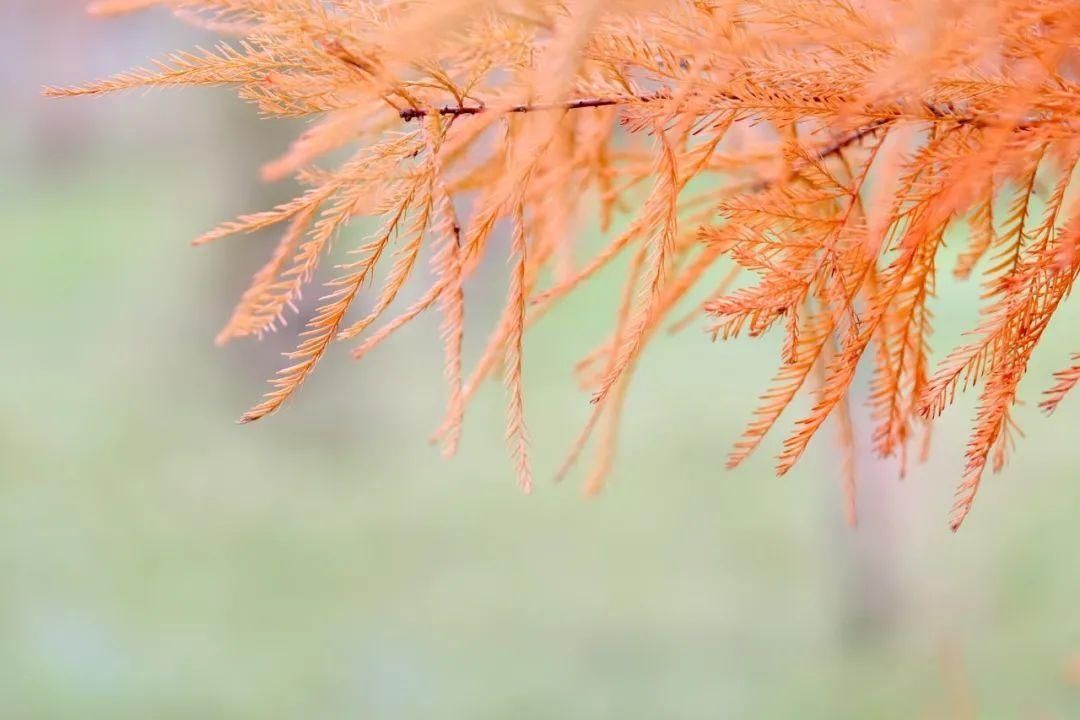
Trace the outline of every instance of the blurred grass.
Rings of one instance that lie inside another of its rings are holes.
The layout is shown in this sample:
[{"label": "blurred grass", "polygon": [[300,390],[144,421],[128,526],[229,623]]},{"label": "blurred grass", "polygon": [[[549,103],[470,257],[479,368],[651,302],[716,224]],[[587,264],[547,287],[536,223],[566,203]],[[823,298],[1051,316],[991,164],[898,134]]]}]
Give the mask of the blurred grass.
[{"label": "blurred grass", "polygon": [[[1051,421],[1024,407],[1025,438],[1004,475],[988,479],[969,523],[954,537],[944,523],[961,464],[970,397],[945,416],[932,460],[898,483],[893,469],[865,463],[861,528],[843,528],[830,427],[795,473],[776,480],[769,460],[779,435],[745,469],[724,471],[723,461],[776,365],[774,340],[711,345],[695,330],[657,341],[642,364],[628,404],[615,478],[600,499],[585,501],[575,481],[519,496],[502,442],[502,394],[495,384],[482,393],[469,417],[461,456],[446,462],[425,441],[441,410],[440,356],[432,320],[409,329],[358,365],[339,346],[284,414],[250,428],[231,422],[259,393],[296,327],[263,342],[215,350],[210,340],[266,247],[266,238],[243,238],[197,251],[185,242],[218,219],[265,203],[235,190],[250,183],[250,168],[227,164],[226,132],[199,146],[197,129],[175,131],[170,143],[52,163],[0,182],[7,276],[0,289],[5,326],[0,359],[0,717],[27,718],[682,718],[949,718],[943,648],[960,647],[982,718],[1074,717],[1080,710],[1080,691],[1062,682],[1062,664],[1080,645],[1080,564],[1075,562],[1078,452],[1069,439],[1080,418],[1080,401],[1072,397]],[[616,269],[551,314],[527,340],[527,404],[540,478],[550,477],[589,409],[569,377],[573,362],[604,335],[621,278]],[[977,289],[941,280],[935,348],[944,353],[975,317]],[[1074,348],[1077,310],[1069,307],[1038,356],[1025,392],[1032,399]],[[472,289],[474,355],[503,294],[496,261]],[[268,156],[264,135],[245,141]]]}]

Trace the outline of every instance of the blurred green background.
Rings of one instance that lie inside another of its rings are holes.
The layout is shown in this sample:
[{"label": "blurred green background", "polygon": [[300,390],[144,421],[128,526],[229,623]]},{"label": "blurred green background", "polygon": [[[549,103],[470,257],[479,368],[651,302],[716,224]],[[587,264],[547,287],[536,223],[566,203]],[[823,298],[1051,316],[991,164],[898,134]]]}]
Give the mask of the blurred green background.
[{"label": "blurred green background", "polygon": [[[1080,688],[1067,682],[1067,667],[1080,647],[1077,445],[1080,397],[1046,420],[1031,403],[1017,414],[1026,433],[1005,473],[987,480],[974,512],[958,536],[947,532],[946,518],[960,470],[971,399],[958,403],[939,425],[932,460],[898,481],[894,467],[861,459],[860,529],[843,526],[835,445],[829,427],[796,472],[777,480],[769,463],[782,435],[738,472],[723,470],[724,459],[776,364],[776,339],[712,345],[695,329],[653,345],[629,397],[615,476],[599,499],[584,500],[578,478],[525,497],[517,492],[503,440],[502,390],[493,384],[469,415],[461,455],[447,462],[425,441],[442,408],[441,357],[433,320],[418,323],[357,365],[340,345],[284,413],[250,428],[232,422],[256,399],[294,337],[296,323],[267,340],[214,349],[212,338],[274,239],[260,235],[193,250],[186,241],[221,220],[286,198],[292,188],[259,186],[257,166],[283,148],[298,127],[262,121],[225,91],[162,93],[62,102],[41,99],[40,86],[86,80],[207,39],[158,12],[104,23],[85,18],[76,0],[6,0],[0,8],[1,216],[4,270],[0,300],[0,718],[969,718],[1066,718],[1080,716]],[[571,379],[572,363],[605,335],[621,278],[616,268],[552,314],[527,338],[527,406],[539,478],[550,478],[589,410]],[[934,349],[947,351],[975,318],[977,286],[957,286],[942,272]],[[1076,303],[1056,323],[1024,386],[1032,400],[1075,348]],[[504,294],[497,261],[470,289],[473,358]]]}]

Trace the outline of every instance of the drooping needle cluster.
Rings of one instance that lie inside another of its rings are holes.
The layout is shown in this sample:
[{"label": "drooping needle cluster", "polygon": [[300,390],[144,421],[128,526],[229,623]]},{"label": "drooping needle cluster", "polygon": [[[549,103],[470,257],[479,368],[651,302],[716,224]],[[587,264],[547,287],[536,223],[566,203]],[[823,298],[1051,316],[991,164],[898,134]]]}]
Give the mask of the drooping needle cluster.
[{"label": "drooping needle cluster", "polygon": [[[359,358],[422,312],[439,312],[449,390],[447,416],[437,434],[449,453],[456,447],[466,406],[481,382],[500,371],[509,392],[507,434],[523,488],[531,485],[522,386],[522,336],[529,324],[619,256],[629,257],[629,272],[611,333],[578,367],[593,401],[593,413],[570,458],[574,460],[597,430],[598,460],[588,487],[597,490],[611,463],[621,407],[641,351],[700,285],[725,276],[701,308],[716,338],[779,332],[784,339],[776,377],[728,460],[735,466],[753,451],[800,392],[812,393],[811,409],[784,442],[776,470],[789,471],[828,417],[834,417],[851,455],[850,389],[860,363],[872,365],[873,446],[878,455],[903,457],[960,390],[978,384],[981,394],[951,523],[956,529],[968,514],[985,470],[1002,466],[1013,435],[1012,409],[1031,354],[1080,271],[1080,191],[1073,179],[1080,154],[1080,0],[200,0],[99,0],[90,9],[105,15],[160,5],[231,38],[212,49],[176,54],[113,78],[48,94],[89,95],[134,88],[182,85],[230,85],[267,116],[312,118],[311,128],[265,170],[266,179],[296,176],[308,189],[292,202],[221,225],[197,243],[279,226],[279,241],[218,337],[220,342],[264,333],[281,325],[344,227],[360,216],[381,222],[326,282],[326,293],[264,399],[243,417],[253,422],[279,409],[296,392],[335,341],[351,341]],[[967,238],[953,273],[979,276],[985,288],[982,318],[967,342],[931,368],[929,301],[947,235]],[[467,282],[496,243],[510,246],[506,304],[474,369],[461,362]],[[582,261],[576,218],[597,212],[605,230],[619,213],[631,213],[626,229],[610,231],[600,252]],[[1051,383],[1042,405],[1051,412],[1080,377],[1080,353]],[[429,263],[431,282],[416,297],[404,298],[408,281]],[[855,520],[855,486],[849,457],[845,471],[849,519]],[[334,167],[318,167],[321,158],[344,148],[352,154]]]}]

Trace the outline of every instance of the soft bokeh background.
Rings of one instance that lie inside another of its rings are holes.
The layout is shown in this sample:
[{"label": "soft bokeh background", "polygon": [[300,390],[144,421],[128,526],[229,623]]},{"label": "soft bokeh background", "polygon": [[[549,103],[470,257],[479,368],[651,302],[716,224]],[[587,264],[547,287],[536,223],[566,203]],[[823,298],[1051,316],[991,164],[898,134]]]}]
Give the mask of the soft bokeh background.
[{"label": "soft bokeh background", "polygon": [[[232,422],[259,394],[293,333],[215,350],[212,337],[273,240],[265,235],[192,250],[186,240],[230,215],[269,206],[292,190],[256,182],[258,164],[280,150],[297,128],[260,120],[225,91],[163,93],[63,102],[42,100],[39,86],[86,80],[206,39],[160,12],[104,23],[85,19],[76,0],[4,0],[0,5],[0,224],[4,273],[0,295],[0,718],[86,718],[1067,718],[1080,716],[1080,688],[1067,681],[1069,660],[1080,648],[1078,539],[1080,398],[1070,398],[1052,421],[1029,406],[1019,412],[1027,434],[1006,473],[988,480],[969,522],[957,537],[945,528],[972,403],[960,402],[939,426],[933,460],[899,483],[894,468],[863,462],[860,529],[843,527],[835,445],[827,432],[790,477],[773,478],[768,460],[780,437],[746,468],[725,472],[722,462],[776,363],[775,341],[712,345],[694,330],[656,344],[645,358],[629,401],[615,478],[600,499],[583,500],[576,480],[520,496],[502,442],[501,391],[489,387],[470,415],[461,456],[447,463],[425,441],[443,406],[440,354],[431,322],[417,324],[357,366],[338,348],[285,413],[251,428]],[[604,335],[620,278],[615,270],[546,319],[528,339],[528,409],[540,477],[549,477],[589,409],[570,378],[573,361]],[[935,348],[946,351],[974,318],[977,291],[942,278]],[[1067,309],[1040,352],[1025,390],[1033,398],[1075,347],[1076,306]],[[475,330],[491,320],[502,292],[498,263],[470,289]]]}]

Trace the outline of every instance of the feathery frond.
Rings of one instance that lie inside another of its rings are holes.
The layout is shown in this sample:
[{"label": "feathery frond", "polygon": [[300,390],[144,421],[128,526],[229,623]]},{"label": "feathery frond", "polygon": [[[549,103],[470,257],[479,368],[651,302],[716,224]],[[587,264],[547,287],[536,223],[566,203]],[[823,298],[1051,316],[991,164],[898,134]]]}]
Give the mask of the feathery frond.
[{"label": "feathery frond", "polygon": [[[308,130],[262,173],[270,181],[294,174],[307,191],[291,202],[223,224],[195,241],[203,245],[230,235],[284,228],[269,261],[258,271],[217,341],[262,334],[282,325],[345,227],[357,217],[380,218],[382,225],[342,266],[266,398],[243,418],[251,422],[276,411],[302,385],[335,340],[359,341],[352,354],[359,358],[429,308],[440,312],[448,395],[447,415],[436,434],[448,454],[456,449],[467,405],[481,383],[501,372],[508,398],[506,433],[522,488],[532,487],[524,409],[524,333],[546,311],[626,255],[629,267],[611,332],[579,365],[578,376],[595,405],[569,457],[574,462],[598,430],[597,459],[586,488],[596,492],[613,463],[619,419],[635,368],[658,328],[683,328],[691,296],[715,339],[775,332],[783,337],[776,377],[728,460],[733,467],[755,450],[804,391],[812,405],[784,442],[776,471],[790,471],[828,419],[834,417],[842,441],[846,516],[856,517],[851,387],[861,365],[872,365],[870,446],[907,466],[907,448],[949,405],[957,391],[982,386],[952,523],[957,528],[971,509],[986,468],[1001,468],[1016,433],[1012,410],[1032,353],[1080,272],[1080,190],[1073,181],[1080,155],[1080,3],[1076,0],[466,0],[97,0],[90,11],[105,16],[157,6],[231,39],[208,50],[172,53],[151,65],[80,87],[46,89],[50,96],[76,96],[166,86],[229,86],[266,116],[312,119]],[[982,318],[964,343],[931,370],[931,309],[944,244],[957,230],[968,235],[952,273],[984,283]],[[473,370],[464,373],[466,281],[490,277],[483,260],[502,242],[511,250],[507,301]],[[584,260],[575,228],[583,217],[597,216],[605,233],[619,212],[630,220]],[[1080,378],[1076,357],[1041,402],[1050,413]],[[382,318],[412,287],[423,257],[430,259],[431,279],[398,315]],[[356,298],[380,277],[369,311],[350,319]],[[352,151],[337,167],[314,167],[331,152]]]}]

